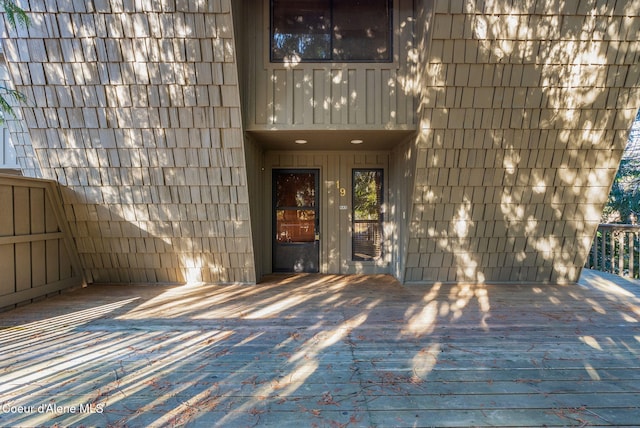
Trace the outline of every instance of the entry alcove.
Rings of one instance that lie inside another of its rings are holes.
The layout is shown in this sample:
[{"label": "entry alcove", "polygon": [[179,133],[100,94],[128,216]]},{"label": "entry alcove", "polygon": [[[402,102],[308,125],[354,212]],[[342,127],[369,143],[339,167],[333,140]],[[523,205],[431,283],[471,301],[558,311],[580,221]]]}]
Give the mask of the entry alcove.
[{"label": "entry alcove", "polygon": [[[275,272],[316,272],[328,274],[387,273],[397,276],[403,255],[403,242],[406,231],[407,209],[410,198],[412,161],[408,156],[415,133],[407,131],[390,131],[365,132],[355,131],[296,131],[246,132],[245,149],[249,184],[253,237],[259,276]],[[354,211],[354,179],[363,187],[361,176],[374,177],[369,185],[374,191],[379,215],[366,214],[370,221]],[[291,181],[303,176],[304,185],[299,189],[289,188],[292,194],[286,202],[276,194],[280,182],[278,176]],[[314,248],[317,249],[317,267],[308,261]],[[306,200],[312,186],[316,192],[313,203]],[[306,233],[294,233],[286,228],[304,228]],[[307,183],[305,177],[313,177],[317,182]]]}]

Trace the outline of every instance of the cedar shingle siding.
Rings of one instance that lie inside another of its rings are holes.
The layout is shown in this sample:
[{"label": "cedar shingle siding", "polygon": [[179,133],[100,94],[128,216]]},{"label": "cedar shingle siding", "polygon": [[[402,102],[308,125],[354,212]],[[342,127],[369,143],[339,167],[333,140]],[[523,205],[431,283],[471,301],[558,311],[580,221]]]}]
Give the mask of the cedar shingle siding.
[{"label": "cedar shingle siding", "polygon": [[[286,140],[295,131],[317,133],[327,141],[343,133],[366,131],[386,141],[376,148],[389,156],[388,272],[405,281],[572,282],[578,279],[639,104],[640,0],[566,2],[534,0],[520,2],[435,0],[394,2],[394,62],[381,64],[270,64],[266,28],[269,3],[232,0],[188,1],[49,1],[25,6],[32,21],[30,28],[4,29],[3,40],[10,79],[30,100],[9,124],[23,174],[58,180],[63,186],[63,206],[88,282],[254,282],[270,269],[270,199],[262,170],[275,166],[264,162],[280,149],[270,138]],[[341,269],[328,243],[323,243],[323,273]],[[341,155],[335,145],[314,148],[323,152]],[[332,167],[320,167],[326,184]]]}]

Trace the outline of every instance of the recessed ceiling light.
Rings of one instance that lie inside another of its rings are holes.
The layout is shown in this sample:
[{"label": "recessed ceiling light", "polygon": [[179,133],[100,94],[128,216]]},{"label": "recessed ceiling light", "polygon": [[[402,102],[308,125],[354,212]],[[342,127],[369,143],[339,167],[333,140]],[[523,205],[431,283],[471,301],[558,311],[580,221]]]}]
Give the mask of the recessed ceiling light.
[{"label": "recessed ceiling light", "polygon": [[353,144],[362,144],[363,142],[363,140],[359,139],[354,139],[350,141],[352,145]]},{"label": "recessed ceiling light", "polygon": [[305,144],[309,141],[302,139],[298,139],[294,141],[296,142],[294,143],[299,144]]}]

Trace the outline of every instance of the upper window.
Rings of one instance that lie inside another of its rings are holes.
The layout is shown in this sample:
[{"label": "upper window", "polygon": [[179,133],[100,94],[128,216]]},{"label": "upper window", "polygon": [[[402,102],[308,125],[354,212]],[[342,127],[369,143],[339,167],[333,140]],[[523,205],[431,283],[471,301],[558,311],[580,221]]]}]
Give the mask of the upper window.
[{"label": "upper window", "polygon": [[271,60],[275,62],[323,61],[332,62],[390,62],[392,58],[392,0],[271,0]]}]

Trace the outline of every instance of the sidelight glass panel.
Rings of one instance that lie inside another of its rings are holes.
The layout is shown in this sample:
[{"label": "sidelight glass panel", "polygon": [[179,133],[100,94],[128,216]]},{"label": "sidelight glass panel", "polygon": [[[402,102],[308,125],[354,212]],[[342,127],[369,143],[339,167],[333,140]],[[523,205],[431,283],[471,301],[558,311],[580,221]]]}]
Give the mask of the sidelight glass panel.
[{"label": "sidelight glass panel", "polygon": [[382,211],[383,197],[383,169],[359,169],[353,171],[353,201],[352,224],[352,259],[365,261],[379,258],[382,254],[382,225],[383,215]]}]

